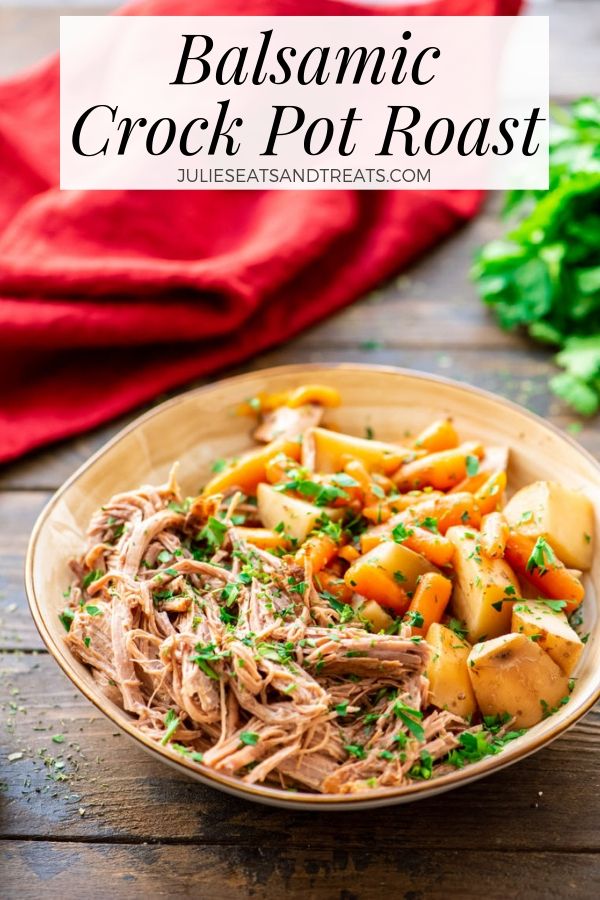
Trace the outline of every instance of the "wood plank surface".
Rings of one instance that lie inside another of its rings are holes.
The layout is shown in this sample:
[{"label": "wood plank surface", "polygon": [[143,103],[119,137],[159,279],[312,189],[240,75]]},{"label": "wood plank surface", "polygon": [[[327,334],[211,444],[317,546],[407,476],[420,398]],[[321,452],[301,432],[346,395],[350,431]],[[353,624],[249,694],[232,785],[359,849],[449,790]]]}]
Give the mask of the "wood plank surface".
[{"label": "wood plank surface", "polygon": [[[600,745],[600,708],[593,711],[554,744],[517,765],[473,785],[418,804],[363,813],[312,814],[261,807],[195,784],[147,755],[82,698],[45,651],[27,610],[23,581],[23,559],[32,525],[51,493],[106,440],[133,417],[133,413],[79,438],[48,448],[0,471],[0,895],[10,898],[49,897],[288,897],[372,900],[387,895],[412,900],[435,898],[596,898],[600,893],[600,779],[597,762]],[[518,401],[565,429],[581,429],[576,438],[595,455],[600,455],[600,432],[596,422],[581,423],[548,393],[547,380],[554,372],[550,354],[519,335],[502,333],[478,300],[466,274],[476,248],[501,231],[497,194],[473,223],[369,297],[285,345],[224,374],[293,362],[358,362],[405,366],[465,380]],[[600,82],[600,0],[560,0],[532,4],[532,12],[551,16],[551,93],[557,101],[596,91]],[[58,15],[99,11],[64,8],[36,9],[0,8],[0,78],[44,56],[58,46]]]},{"label": "wood plank surface", "polygon": [[[377,900],[395,888],[393,896],[407,900],[443,900],[450,896],[476,900],[506,900],[508,895],[504,887],[507,871],[515,872],[516,886],[528,900],[546,900],[550,896],[569,898],[594,898],[600,888],[600,865],[586,854],[500,852],[491,848],[483,853],[418,849],[406,854],[398,844],[393,853],[383,857],[372,844],[353,851],[343,847],[333,852],[316,841],[300,847],[289,847],[282,841],[275,849],[244,845],[216,845],[200,847],[133,844],[73,844],[45,841],[9,843],[1,847],[5,889],[23,900],[39,897],[39,888],[48,896],[78,897],[82,896],[142,898],[169,897],[196,897],[228,900],[242,896],[279,898],[293,896],[323,900]],[[90,893],[91,872],[102,876],[102,884],[95,893]],[[556,891],[556,872],[560,870],[560,895]]]},{"label": "wood plank surface", "polygon": [[[5,783],[0,837],[41,839],[50,835],[65,840],[169,841],[174,842],[243,844],[276,849],[279,844],[301,847],[315,840],[333,849],[374,847],[382,858],[402,847],[404,851],[512,849],[555,852],[600,851],[600,834],[597,828],[597,804],[578,803],[584,779],[586,793],[594,797],[600,789],[600,774],[593,769],[600,741],[600,709],[593,712],[554,744],[515,766],[459,790],[413,805],[383,809],[371,813],[319,813],[317,826],[313,814],[259,806],[194,783],[147,755],[83,698],[47,654],[0,653],[0,705],[6,730],[6,752],[0,760],[0,783]],[[565,826],[565,809],[578,810]],[[61,743],[53,742],[53,736],[65,737]]]}]

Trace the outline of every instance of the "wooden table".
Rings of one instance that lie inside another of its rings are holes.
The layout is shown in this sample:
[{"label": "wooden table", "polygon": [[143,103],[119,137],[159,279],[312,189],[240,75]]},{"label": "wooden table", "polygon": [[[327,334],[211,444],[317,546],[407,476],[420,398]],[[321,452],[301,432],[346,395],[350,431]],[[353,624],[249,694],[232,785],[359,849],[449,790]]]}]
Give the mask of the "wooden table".
[{"label": "wooden table", "polygon": [[[412,900],[423,898],[592,897],[600,896],[598,749],[600,745],[600,716],[597,709],[554,745],[516,766],[463,789],[414,805],[363,813],[314,815],[255,806],[185,780],[132,745],[74,689],[45,651],[30,618],[23,589],[23,558],[32,524],[53,490],[128,418],[96,432],[39,453],[0,472],[0,684],[3,721],[0,784],[2,854],[0,892],[5,897],[260,897],[376,898],[387,895]],[[249,362],[251,368],[301,361],[356,361],[395,364],[451,376],[507,395],[563,427],[572,427],[573,417],[548,395],[547,380],[553,369],[549,356],[520,337],[501,333],[477,300],[465,276],[475,247],[498,232],[497,197],[479,219],[392,283],[286,346]],[[565,0],[549,7],[552,19],[552,94],[565,100],[600,86],[600,0]],[[0,10],[0,68],[5,75],[57,46],[57,9],[49,11]],[[578,437],[593,453],[600,454],[600,438],[595,423],[588,423]]]}]

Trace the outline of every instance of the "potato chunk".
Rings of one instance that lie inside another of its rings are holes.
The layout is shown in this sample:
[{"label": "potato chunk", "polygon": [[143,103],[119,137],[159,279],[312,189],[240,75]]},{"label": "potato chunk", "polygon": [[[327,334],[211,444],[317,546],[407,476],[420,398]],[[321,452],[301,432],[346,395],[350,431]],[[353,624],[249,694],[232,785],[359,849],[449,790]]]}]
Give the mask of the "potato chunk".
[{"label": "potato chunk", "polygon": [[378,545],[355,561],[345,573],[345,584],[357,593],[399,613],[404,612],[410,601],[410,595],[414,591],[419,577],[427,572],[439,571],[423,557],[403,546],[392,541],[387,541]]},{"label": "potato chunk", "polygon": [[303,500],[290,496],[278,491],[269,484],[261,483],[257,489],[258,512],[263,525],[268,529],[274,529],[282,522],[285,534],[301,543],[305,540],[309,533],[317,527],[318,520],[325,515],[330,519],[335,520],[343,513],[343,508],[335,509],[327,507],[319,507]]},{"label": "potato chunk", "polygon": [[375,600],[369,600],[359,609],[360,615],[369,622],[374,632],[384,631],[393,624],[393,618],[387,614],[383,608]]},{"label": "potato chunk", "polygon": [[558,707],[569,694],[568,679],[545,651],[524,634],[510,633],[474,646],[468,658],[468,670],[478,705],[483,715],[490,716],[508,714],[515,719],[514,728],[526,728],[537,724],[544,716]]},{"label": "potato chunk", "polygon": [[322,473],[331,473],[338,472],[342,469],[347,458],[359,459],[369,471],[376,470],[389,474],[397,470],[404,460],[414,457],[416,451],[397,445],[353,436],[328,430],[324,428],[316,427],[306,431],[302,452],[302,464],[310,470]]},{"label": "potato chunk", "polygon": [[429,680],[429,703],[440,709],[445,709],[464,717],[474,714],[476,707],[476,701],[468,670],[467,660],[472,647],[450,629],[435,622],[428,629],[426,640],[432,649],[432,655],[426,673]]},{"label": "potato chunk", "polygon": [[523,488],[514,495],[503,510],[508,523],[518,532],[536,538],[541,536],[545,538],[562,562],[568,567],[584,570],[589,569],[592,564],[594,524],[593,507],[591,501],[580,492],[566,488],[554,482],[538,481]]},{"label": "potato chunk", "polygon": [[583,650],[584,645],[578,635],[570,625],[564,612],[560,611],[553,611],[545,602],[531,600],[514,604],[512,618],[512,631],[516,633],[522,633],[535,641],[554,661],[566,675],[570,674],[575,667]]},{"label": "potato chunk", "polygon": [[446,535],[455,546],[454,564],[456,583],[452,603],[455,614],[466,623],[468,640],[473,642],[499,636],[509,631],[513,601],[521,598],[518,580],[509,565],[502,559],[489,559],[482,555],[480,543],[480,533],[467,527],[455,526],[448,530]]}]

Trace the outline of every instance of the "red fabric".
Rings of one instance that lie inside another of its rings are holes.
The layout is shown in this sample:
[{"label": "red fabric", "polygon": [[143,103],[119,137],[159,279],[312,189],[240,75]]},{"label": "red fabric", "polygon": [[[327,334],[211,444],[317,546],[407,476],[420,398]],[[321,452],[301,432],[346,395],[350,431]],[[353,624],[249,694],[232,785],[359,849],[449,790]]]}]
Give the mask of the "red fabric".
[{"label": "red fabric", "polygon": [[[81,432],[155,397],[158,393],[240,361],[287,338],[357,298],[476,212],[481,197],[477,192],[229,191],[192,192],[87,192],[58,190],[58,61],[56,57],[0,87],[0,461],[11,460],[40,445]],[[521,0],[436,0],[381,9],[324,0],[147,0],[125,7],[123,14],[165,15],[220,14],[316,15],[429,14],[459,15],[516,14]]]}]

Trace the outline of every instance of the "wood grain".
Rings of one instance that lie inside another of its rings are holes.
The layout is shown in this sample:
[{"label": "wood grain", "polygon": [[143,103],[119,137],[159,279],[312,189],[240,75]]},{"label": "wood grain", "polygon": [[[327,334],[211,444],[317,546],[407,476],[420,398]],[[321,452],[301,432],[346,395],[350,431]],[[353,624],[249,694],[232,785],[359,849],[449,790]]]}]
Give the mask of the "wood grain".
[{"label": "wood grain", "polygon": [[[515,766],[465,788],[414,805],[367,812],[318,814],[281,810],[252,804],[188,781],[135,746],[78,693],[47,654],[0,654],[0,701],[5,724],[10,723],[0,764],[0,783],[5,783],[0,837],[41,839],[50,835],[66,840],[209,842],[267,848],[301,848],[317,841],[335,849],[377,847],[380,858],[395,855],[400,845],[405,853],[421,850],[501,850],[573,852],[580,850],[600,851],[596,803],[580,803],[583,783],[588,797],[596,797],[600,783],[595,761],[600,743],[600,710],[596,710],[554,744]],[[565,824],[565,811],[578,809],[576,814]],[[64,743],[53,743],[52,735],[64,735]],[[9,762],[6,756],[23,752],[23,757]],[[57,768],[52,760],[65,761],[64,768]]]},{"label": "wood grain", "polygon": [[[595,898],[600,887],[600,863],[586,854],[500,852],[492,848],[484,852],[415,849],[408,854],[399,843],[392,854],[384,855],[371,843],[359,849],[330,848],[315,840],[301,847],[288,847],[283,840],[275,847],[211,845],[201,847],[127,844],[72,844],[47,841],[6,843],[1,850],[4,869],[3,885],[9,896],[38,899],[40,886],[46,896],[79,896],[143,898],[152,897],[208,897],[218,900],[243,897],[266,898],[289,896],[323,900],[377,900],[386,895],[413,900],[444,900],[453,896],[476,900],[506,900],[506,872],[517,872],[515,892],[507,896],[544,900],[551,895],[567,898]],[[102,882],[90,893],[94,875]],[[558,892],[555,877],[557,870],[561,874]]]}]

